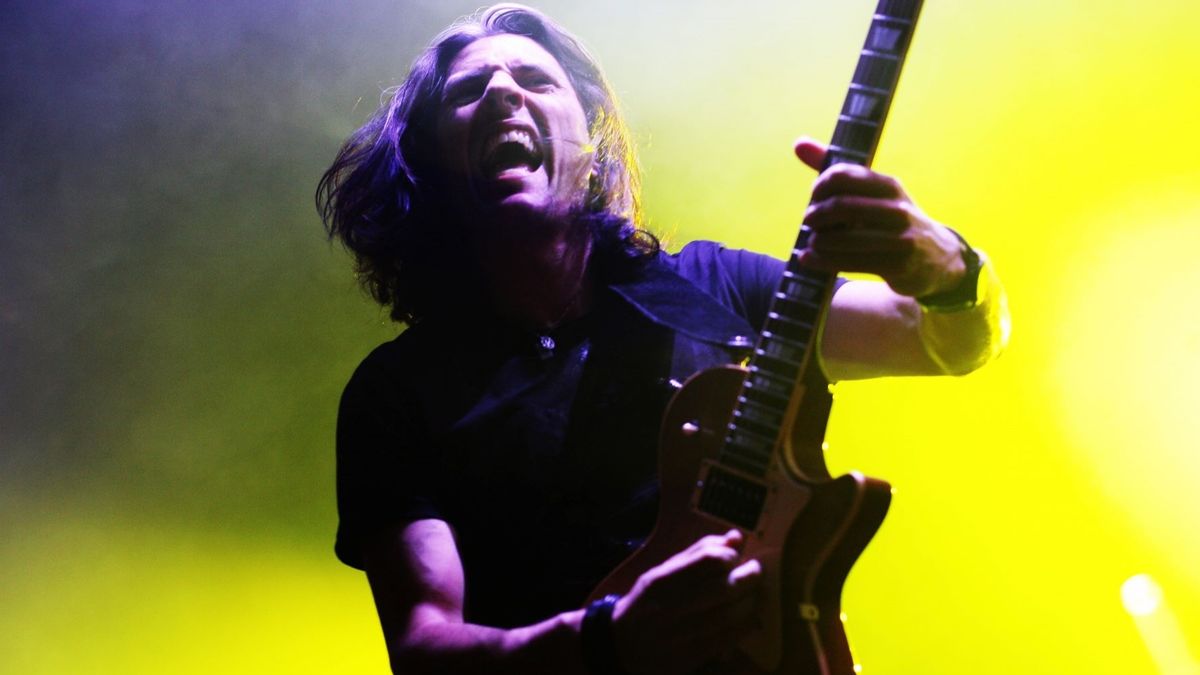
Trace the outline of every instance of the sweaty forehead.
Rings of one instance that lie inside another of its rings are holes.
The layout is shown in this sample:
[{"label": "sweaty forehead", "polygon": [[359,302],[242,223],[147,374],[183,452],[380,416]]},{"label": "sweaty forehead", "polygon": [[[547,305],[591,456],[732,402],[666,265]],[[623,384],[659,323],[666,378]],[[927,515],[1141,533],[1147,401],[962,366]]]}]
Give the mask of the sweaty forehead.
[{"label": "sweaty forehead", "polygon": [[447,75],[451,78],[458,74],[492,70],[499,68],[510,70],[532,67],[539,68],[551,74],[566,77],[565,73],[558,61],[538,43],[524,36],[509,34],[501,34],[478,39],[464,47],[450,64]]}]

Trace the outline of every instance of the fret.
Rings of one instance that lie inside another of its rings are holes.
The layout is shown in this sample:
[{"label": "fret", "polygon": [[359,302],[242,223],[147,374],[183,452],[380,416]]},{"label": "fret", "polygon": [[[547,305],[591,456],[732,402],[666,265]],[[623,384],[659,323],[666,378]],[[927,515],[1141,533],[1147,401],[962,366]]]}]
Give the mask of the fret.
[{"label": "fret", "polygon": [[860,53],[863,56],[878,57],[876,58],[886,59],[894,61],[899,61],[901,57],[897,54],[886,51],[878,51],[866,48],[863,48]]},{"label": "fret", "polygon": [[767,408],[751,408],[747,406],[740,406],[733,414],[733,422],[738,428],[747,429],[759,435],[766,436],[778,435],[779,425],[782,421],[782,415],[769,412],[761,412]]},{"label": "fret", "polygon": [[796,321],[794,321],[782,316],[775,312],[770,312],[767,328],[774,333],[782,335],[789,339],[799,342],[806,342],[813,331],[813,326]]},{"label": "fret", "polygon": [[778,315],[792,321],[805,324],[815,325],[818,319],[820,305],[783,299],[776,299],[771,309]]},{"label": "fret", "polygon": [[739,426],[731,425],[726,447],[731,456],[736,456],[745,461],[762,463],[765,467],[766,460],[771,456],[774,447],[774,439],[769,439],[763,435]]},{"label": "fret", "polygon": [[788,281],[781,285],[779,290],[774,295],[774,303],[803,306],[816,309],[820,308],[821,295],[824,288],[814,288],[805,284]]},{"label": "fret", "polygon": [[881,0],[878,5],[876,12],[890,17],[915,18],[921,0]]},{"label": "fret", "polygon": [[770,435],[757,432],[730,422],[727,428],[729,433],[727,437],[734,446],[744,450],[744,457],[766,457],[770,455],[775,443],[774,434]]},{"label": "fret", "polygon": [[868,158],[868,153],[859,151],[851,148],[848,148],[830,144],[829,148],[837,154],[842,154],[858,158],[860,158],[860,160]]},{"label": "fret", "polygon": [[[790,348],[803,353],[807,348],[807,343],[799,342],[789,339],[784,336],[773,333],[769,330],[764,330],[762,337],[763,340],[770,341],[774,343],[782,343],[786,345]],[[814,311],[819,310],[819,308],[814,308]]]},{"label": "fret", "polygon": [[[784,272],[782,284],[774,297],[779,298],[781,293],[789,299],[797,301],[820,302],[824,287],[824,283],[818,283],[789,270]],[[800,252],[796,249],[793,253],[793,261]]]},{"label": "fret", "polygon": [[870,30],[866,42],[867,48],[873,52],[886,52],[892,54],[896,54],[901,50],[907,26],[888,25],[888,21],[884,19],[875,21]]},{"label": "fret", "polygon": [[[743,396],[738,399],[739,405],[735,415],[742,419],[748,420],[757,425],[764,426],[769,429],[773,427],[777,430],[783,419],[783,413],[780,409],[773,406],[761,404]],[[772,431],[773,436],[777,431]]]},{"label": "fret", "polygon": [[839,119],[850,118],[878,123],[881,121],[886,106],[887,98],[883,96],[865,91],[859,91],[851,90],[847,96]]},{"label": "fret", "polygon": [[763,348],[758,348],[754,353],[754,363],[759,367],[789,377],[794,377],[800,368],[800,364],[799,360],[788,359],[769,352]]},{"label": "fret", "polygon": [[757,435],[763,437],[777,436],[779,431],[779,424],[772,426],[766,421],[757,421],[753,419],[741,409],[734,411],[734,421],[730,424],[731,428],[735,427]]},{"label": "fret", "polygon": [[756,354],[769,356],[791,362],[800,363],[804,356],[806,350],[802,348],[798,349],[790,341],[782,340],[766,341],[763,347],[755,351]]},{"label": "fret", "polygon": [[791,271],[787,271],[779,288],[776,293],[776,298],[781,294],[790,299],[798,301],[819,302],[821,298],[821,293],[824,289],[822,284],[816,283]]},{"label": "fret", "polygon": [[858,65],[853,76],[853,82],[879,89],[891,90],[894,84],[899,71],[900,63],[897,59],[867,54],[863,54],[860,58]]},{"label": "fret", "polygon": [[837,146],[863,150],[865,152],[873,145],[879,133],[879,128],[876,124],[843,120],[839,121],[834,131],[832,143]]},{"label": "fret", "polygon": [[833,132],[833,144],[843,148],[868,149],[875,144],[875,138],[881,133],[878,125],[841,117]]},{"label": "fret", "polygon": [[743,392],[742,398],[754,403],[773,408],[783,408],[788,405],[792,387],[791,389],[789,386],[788,393],[780,395],[768,390],[760,389],[755,389],[747,387]]},{"label": "fret", "polygon": [[794,378],[800,368],[800,363],[778,358],[765,354],[760,353],[755,355],[754,361],[760,369],[766,369],[775,373],[782,377]]},{"label": "fret", "polygon": [[830,166],[841,163],[864,165],[867,164],[868,154],[834,146],[829,146],[827,153],[826,164]]},{"label": "fret", "polygon": [[885,99],[890,98],[893,92],[889,89],[871,87],[866,85],[855,83],[851,83],[849,90],[853,92],[859,91],[879,95]]},{"label": "fret", "polygon": [[786,405],[794,387],[794,383],[789,380],[785,380],[776,377],[768,371],[764,371],[756,366],[749,366],[750,373],[746,381],[744,390],[745,394],[760,397],[774,398]]}]

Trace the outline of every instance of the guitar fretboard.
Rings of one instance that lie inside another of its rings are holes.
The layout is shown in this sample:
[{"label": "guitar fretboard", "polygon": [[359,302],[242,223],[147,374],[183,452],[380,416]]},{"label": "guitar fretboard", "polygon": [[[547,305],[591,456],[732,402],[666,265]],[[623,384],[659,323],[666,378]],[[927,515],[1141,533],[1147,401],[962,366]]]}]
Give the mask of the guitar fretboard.
[{"label": "guitar fretboard", "polygon": [[836,126],[825,162],[826,167],[836,163],[850,163],[870,166],[882,128],[893,97],[903,62],[906,57],[922,0],[881,0],[876,10]]},{"label": "guitar fretboard", "polygon": [[[808,230],[803,227],[770,307],[766,324],[751,358],[746,379],[718,463],[758,479],[767,475],[790,410],[795,410],[798,386],[812,362],[813,345],[828,308],[835,280],[834,274],[802,268],[796,254],[807,245]],[[922,0],[879,0],[827,153],[825,164],[848,163],[870,166],[911,40]],[[700,502],[702,509],[707,504],[737,503],[744,511],[748,486],[727,487],[728,480],[706,483]],[[738,522],[749,517],[740,513],[728,519]],[[707,494],[720,489],[721,494]]]}]

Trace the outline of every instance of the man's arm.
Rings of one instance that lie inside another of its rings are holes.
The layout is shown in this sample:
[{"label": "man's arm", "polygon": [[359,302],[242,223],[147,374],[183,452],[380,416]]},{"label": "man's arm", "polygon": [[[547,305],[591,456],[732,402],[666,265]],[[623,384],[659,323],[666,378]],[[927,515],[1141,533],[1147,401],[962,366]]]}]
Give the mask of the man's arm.
[{"label": "man's arm", "polygon": [[922,309],[913,298],[897,294],[883,282],[851,281],[843,285],[834,297],[821,342],[821,363],[828,378],[832,381],[888,376],[921,375],[962,375],[973,371],[998,356],[1007,343],[1009,327],[1007,304],[1002,288],[988,264],[981,270],[980,299],[974,308],[953,312],[935,312]]},{"label": "man's arm", "polygon": [[[439,520],[418,520],[381,534],[366,550],[366,569],[380,618],[393,671],[407,675],[434,673],[441,675],[478,673],[491,675],[544,673],[585,675],[579,633],[584,611],[568,611],[531,626],[507,630],[465,623],[463,613],[465,579],[450,526]],[[753,600],[760,573],[757,561],[740,561],[741,535],[735,531],[724,535],[706,537],[645,574],[618,603],[613,614],[614,638],[620,663],[630,674],[687,672],[731,649],[744,630],[753,624]],[[717,635],[710,631],[715,625],[722,630]]]},{"label": "man's arm", "polygon": [[510,631],[464,623],[463,614],[465,579],[453,535],[447,523],[439,520],[418,520],[385,533],[366,548],[366,569],[394,673],[532,673],[553,662],[563,675],[584,674],[579,654],[578,632],[583,612],[576,611],[552,617],[538,624]]},{"label": "man's arm", "polygon": [[[835,295],[821,340],[821,360],[827,376],[833,381],[885,376],[963,374],[973,371],[998,355],[1008,341],[1009,317],[1003,289],[990,264],[985,261],[979,275],[975,305],[950,311],[924,309],[915,298],[940,294],[975,280],[967,275],[962,241],[948,228],[932,220],[919,209],[896,179],[856,165],[836,164],[817,177],[804,223],[811,230],[807,247],[799,256],[806,266],[837,272],[863,272],[880,276],[884,282],[854,281],[844,284]],[[798,157],[812,168],[821,167],[826,148],[810,139],[801,139],[794,148]]]}]

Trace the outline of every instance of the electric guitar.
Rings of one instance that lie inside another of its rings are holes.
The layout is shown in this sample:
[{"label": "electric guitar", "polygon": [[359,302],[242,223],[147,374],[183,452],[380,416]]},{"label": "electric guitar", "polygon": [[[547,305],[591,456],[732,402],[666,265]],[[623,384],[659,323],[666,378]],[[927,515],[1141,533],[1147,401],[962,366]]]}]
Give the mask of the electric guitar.
[{"label": "electric guitar", "polygon": [[[815,346],[831,301],[836,276],[800,267],[795,253],[807,245],[808,231],[802,228],[747,367],[727,366],[703,371],[690,378],[667,406],[660,437],[660,508],[655,528],[647,541],[601,583],[591,598],[628,592],[641,574],[708,534],[721,534],[736,526],[745,534],[744,555],[762,562],[764,591],[759,629],[738,643],[746,672],[797,675],[854,675],[855,668],[841,620],[840,595],[847,574],[880,525],[890,504],[891,490],[886,482],[852,473],[833,478],[825,465],[822,442],[833,397],[814,359]],[[922,3],[918,0],[879,0],[826,157],[826,166],[841,162],[870,166]]]}]

